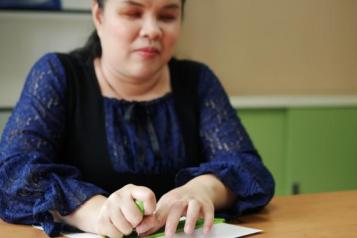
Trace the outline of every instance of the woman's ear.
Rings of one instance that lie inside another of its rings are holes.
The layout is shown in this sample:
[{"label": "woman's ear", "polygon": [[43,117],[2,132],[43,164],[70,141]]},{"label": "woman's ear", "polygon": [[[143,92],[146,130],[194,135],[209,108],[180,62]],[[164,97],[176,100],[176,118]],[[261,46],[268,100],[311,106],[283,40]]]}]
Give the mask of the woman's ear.
[{"label": "woman's ear", "polygon": [[105,9],[100,8],[98,3],[97,1],[93,1],[92,4],[92,20],[97,31],[98,36],[100,36],[103,13],[103,10]]}]

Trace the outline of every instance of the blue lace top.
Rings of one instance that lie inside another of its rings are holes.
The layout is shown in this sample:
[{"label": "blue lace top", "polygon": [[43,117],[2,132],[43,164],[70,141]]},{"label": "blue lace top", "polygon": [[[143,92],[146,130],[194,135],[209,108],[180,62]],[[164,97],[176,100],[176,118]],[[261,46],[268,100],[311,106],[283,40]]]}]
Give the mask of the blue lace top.
[{"label": "blue lace top", "polygon": [[[237,195],[237,200],[230,210],[220,212],[217,216],[231,217],[260,208],[267,204],[274,194],[274,183],[273,178],[260,159],[227,96],[218,79],[207,66],[202,66],[199,73],[198,85],[200,129],[200,136],[203,153],[206,157],[199,167],[186,168],[183,164],[185,153],[171,93],[150,101],[142,102],[134,102],[104,97],[105,122],[109,156],[115,170],[120,172],[143,173],[160,173],[160,171],[178,171],[175,182],[178,187],[196,176],[208,173],[214,174]],[[8,222],[24,224],[41,224],[48,235],[58,235],[63,225],[55,223],[50,212],[56,210],[62,215],[69,214],[91,197],[97,194],[107,194],[104,190],[94,185],[81,180],[80,171],[74,167],[54,162],[61,148],[61,139],[64,135],[66,81],[63,67],[56,54],[50,53],[44,56],[34,65],[27,78],[20,98],[3,132],[0,144],[0,217]],[[140,103],[149,111],[160,149],[161,159],[157,161],[149,138],[143,141],[145,148],[145,163],[137,163],[132,159],[136,154],[135,126],[124,119],[125,113],[133,103]]]}]

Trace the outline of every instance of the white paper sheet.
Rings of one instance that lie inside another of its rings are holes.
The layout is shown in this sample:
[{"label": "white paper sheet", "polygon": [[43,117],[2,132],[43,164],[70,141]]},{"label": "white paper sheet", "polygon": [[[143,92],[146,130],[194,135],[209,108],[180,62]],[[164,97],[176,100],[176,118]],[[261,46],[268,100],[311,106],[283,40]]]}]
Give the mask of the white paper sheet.
[{"label": "white paper sheet", "polygon": [[[196,229],[194,233],[190,236],[183,233],[179,233],[175,235],[175,238],[232,238],[241,237],[261,232],[262,230],[245,227],[236,225],[233,225],[225,223],[217,223],[219,224],[214,224],[214,225],[210,233],[206,235],[203,234],[203,228]],[[68,234],[65,234],[66,237],[71,238],[102,238],[102,236],[97,235],[89,233],[72,233]]]},{"label": "white paper sheet", "polygon": [[206,235],[203,234],[203,228],[202,228],[195,230],[194,234],[190,236],[187,235],[183,233],[176,234],[174,238],[233,238],[240,237],[244,236],[261,232],[261,230],[235,225],[233,225],[225,223],[220,223],[214,225],[210,233]]},{"label": "white paper sheet", "polygon": [[98,235],[90,233],[73,233],[69,234],[65,234],[66,237],[71,238],[103,238],[103,236]]}]

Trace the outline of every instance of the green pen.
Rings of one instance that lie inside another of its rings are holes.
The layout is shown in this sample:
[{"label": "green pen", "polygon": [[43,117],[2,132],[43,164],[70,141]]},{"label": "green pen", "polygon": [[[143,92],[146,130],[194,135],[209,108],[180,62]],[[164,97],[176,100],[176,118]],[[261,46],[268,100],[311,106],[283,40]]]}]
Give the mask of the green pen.
[{"label": "green pen", "polygon": [[[139,200],[135,200],[135,203],[142,214],[143,216],[145,212],[144,208],[144,204],[143,201]],[[135,228],[133,229],[134,231],[135,234],[136,232],[136,237],[139,237],[139,233],[137,232]]]},{"label": "green pen", "polygon": [[135,202],[138,208],[143,215],[144,215],[145,211],[144,209],[144,205],[143,201],[137,200],[135,200]]}]

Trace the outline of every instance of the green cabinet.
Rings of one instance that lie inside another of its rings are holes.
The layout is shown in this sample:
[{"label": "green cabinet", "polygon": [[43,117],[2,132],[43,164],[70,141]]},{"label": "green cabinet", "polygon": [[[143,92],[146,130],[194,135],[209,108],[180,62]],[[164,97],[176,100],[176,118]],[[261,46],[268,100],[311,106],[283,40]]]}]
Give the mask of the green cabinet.
[{"label": "green cabinet", "polygon": [[246,128],[262,157],[264,162],[273,174],[276,181],[276,194],[283,195],[295,192],[306,193],[357,189],[357,108],[352,107],[348,108],[337,107],[321,108],[312,108],[263,109],[243,109],[239,110],[239,114]]},{"label": "green cabinet", "polygon": [[288,121],[288,127],[287,127],[289,138],[287,146],[287,175],[287,180],[291,183],[295,183],[299,186],[302,193],[355,189],[357,188],[357,108],[332,108],[318,109],[297,109],[289,110],[287,115]]}]

